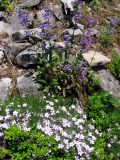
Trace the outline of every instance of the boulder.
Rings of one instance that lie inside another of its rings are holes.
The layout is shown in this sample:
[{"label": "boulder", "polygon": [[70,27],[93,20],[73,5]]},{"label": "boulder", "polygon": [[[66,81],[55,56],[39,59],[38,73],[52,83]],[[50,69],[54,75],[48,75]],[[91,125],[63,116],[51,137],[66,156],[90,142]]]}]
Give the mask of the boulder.
[{"label": "boulder", "polygon": [[15,59],[18,66],[25,67],[26,68],[30,66],[36,65],[38,63],[37,60],[37,59],[39,55],[35,50],[35,47],[37,46],[33,46],[31,47],[30,47],[21,52],[17,55]]},{"label": "boulder", "polygon": [[33,0],[35,1],[31,0],[20,0],[20,2],[19,6],[24,8],[28,8],[33,7],[41,3],[43,0]]},{"label": "boulder", "polygon": [[118,80],[116,80],[110,72],[104,69],[103,69],[99,71],[98,70],[97,74],[100,80],[100,86],[102,90],[110,92],[112,95],[118,98],[120,98],[120,84]]},{"label": "boulder", "polygon": [[25,74],[17,78],[17,86],[16,86],[18,91],[20,94],[21,95],[36,94],[38,94],[38,90],[37,87],[38,89],[38,84],[34,82],[34,81],[30,73],[26,73],[28,74]]},{"label": "boulder", "polygon": [[0,81],[0,101],[4,101],[7,97],[11,91],[12,87],[12,82],[10,78],[1,78]]},{"label": "boulder", "polygon": [[87,52],[82,54],[83,58],[88,62],[91,67],[99,66],[100,65],[104,65],[111,62],[111,61],[108,57],[104,56],[101,52],[93,51],[89,51]]},{"label": "boulder", "polygon": [[[19,41],[17,42],[24,41],[28,41],[32,43],[36,43],[37,40],[38,42],[41,38],[40,34],[42,30],[39,28],[33,28],[35,29],[31,29],[21,30],[12,34],[12,40],[15,41]],[[33,40],[34,41],[30,41],[30,36]]]},{"label": "boulder", "polygon": [[13,32],[10,24],[6,23],[2,21],[0,21],[0,35],[5,34],[5,33],[10,36],[10,34],[11,36]]},{"label": "boulder", "polygon": [[11,43],[7,43],[9,44],[5,45],[5,52],[9,58],[13,61],[14,59],[17,55],[18,54],[22,51],[26,49],[26,48],[31,46],[31,44],[29,43],[19,43],[13,42]]}]

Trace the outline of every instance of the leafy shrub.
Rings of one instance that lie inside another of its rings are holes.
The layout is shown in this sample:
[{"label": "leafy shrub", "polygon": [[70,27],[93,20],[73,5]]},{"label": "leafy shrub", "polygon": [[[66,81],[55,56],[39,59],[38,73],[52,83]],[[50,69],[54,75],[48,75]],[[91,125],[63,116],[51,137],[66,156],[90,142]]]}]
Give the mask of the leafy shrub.
[{"label": "leafy shrub", "polygon": [[119,118],[120,110],[120,104],[118,100],[113,97],[109,93],[105,92],[97,92],[99,93],[95,93],[89,97],[88,102],[88,104],[86,110],[88,117],[88,118],[95,126],[98,130],[102,132],[102,137],[98,138],[95,145],[96,155],[93,155],[93,159],[100,159],[107,160],[105,159],[113,160],[118,158],[119,160],[120,156],[118,151],[120,148],[120,143],[119,145],[120,137],[120,131],[119,133],[120,125],[120,116]]},{"label": "leafy shrub", "polygon": [[119,55],[115,55],[112,60],[112,61],[108,66],[108,67],[110,71],[116,78],[120,79],[120,56]]},{"label": "leafy shrub", "polygon": [[6,155],[6,151],[7,153],[7,154],[11,155],[12,159],[17,160],[21,160],[34,159],[51,160],[64,158],[69,159],[70,157],[69,153],[66,152],[61,149],[58,148],[58,144],[54,139],[52,136],[47,136],[43,135],[39,130],[39,132],[36,130],[31,130],[30,132],[26,132],[22,130],[20,130],[15,124],[5,131],[5,133],[4,137],[5,143],[4,147],[2,150],[0,154],[2,157]]}]

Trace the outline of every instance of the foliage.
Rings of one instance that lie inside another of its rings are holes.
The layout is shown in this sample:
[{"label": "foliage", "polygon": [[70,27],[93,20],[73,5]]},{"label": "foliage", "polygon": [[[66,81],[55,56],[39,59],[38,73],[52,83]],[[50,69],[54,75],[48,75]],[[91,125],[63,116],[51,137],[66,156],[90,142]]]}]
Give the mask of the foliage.
[{"label": "foliage", "polygon": [[40,85],[44,92],[49,93],[47,92],[56,94],[63,95],[64,97],[68,95],[72,95],[73,93],[77,93],[78,89],[80,91],[81,86],[85,84],[87,80],[86,75],[87,71],[86,73],[87,68],[84,63],[78,60],[77,60],[72,64],[71,64],[67,61],[63,61],[55,50],[52,50],[50,54],[49,52],[50,58],[49,60],[48,57],[42,58],[39,61],[39,65],[34,75],[35,79]]},{"label": "foliage", "polygon": [[100,81],[98,77],[96,76],[94,71],[92,70],[91,69],[88,73],[88,82],[90,83],[87,83],[87,89],[89,94],[93,94],[91,93],[98,91],[96,90],[101,89],[99,87]]},{"label": "foliage", "polygon": [[120,110],[120,102],[116,99],[110,94],[102,91],[102,92],[95,93],[90,96],[88,100],[88,104],[86,110],[88,116],[88,120],[90,120],[95,126],[98,130],[102,132],[102,137],[97,139],[95,146],[95,149],[97,154],[95,155],[93,155],[93,159],[101,159],[105,160],[107,159],[111,160],[119,158],[120,156],[118,153],[119,148],[120,150],[120,143],[119,145],[120,138],[120,134],[119,130],[120,126],[120,116],[119,118]]},{"label": "foliage", "polygon": [[109,31],[104,31],[104,30],[100,33],[99,40],[102,46],[106,48],[111,47],[114,42],[115,39],[114,38],[113,34]]},{"label": "foliage", "polygon": [[114,55],[112,60],[110,64],[109,63],[108,68],[113,75],[117,78],[120,79],[120,56],[118,55]]},{"label": "foliage", "polygon": [[4,9],[8,11],[9,12],[13,11],[14,6],[13,5],[10,1],[11,0],[0,0],[0,9],[3,9],[4,11]]},{"label": "foliage", "polygon": [[8,150],[8,154],[11,155],[14,160],[18,160],[37,159],[52,160],[57,159],[59,160],[65,158],[66,160],[69,159],[70,154],[66,152],[61,149],[58,149],[58,145],[56,141],[54,140],[52,136],[44,136],[39,130],[39,132],[36,130],[31,130],[30,132],[26,132],[22,130],[20,130],[15,124],[5,131],[4,139],[5,141],[5,145],[0,154],[0,155],[4,155]]}]

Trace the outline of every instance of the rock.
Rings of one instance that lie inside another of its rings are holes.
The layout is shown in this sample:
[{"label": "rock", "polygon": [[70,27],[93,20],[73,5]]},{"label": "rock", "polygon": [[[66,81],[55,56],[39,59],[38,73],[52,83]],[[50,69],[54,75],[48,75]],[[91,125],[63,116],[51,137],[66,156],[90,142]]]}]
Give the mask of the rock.
[{"label": "rock", "polygon": [[18,5],[14,10],[12,14],[12,15],[9,16],[9,21],[11,25],[12,29],[14,32],[12,33],[19,32],[20,30],[27,29],[27,27],[26,26],[22,26],[20,23],[20,21],[18,17],[18,13],[17,13],[19,9]]},{"label": "rock", "polygon": [[71,11],[73,11],[73,7],[72,3],[76,0],[61,0],[64,4],[66,7],[70,8]]},{"label": "rock", "polygon": [[19,43],[13,42],[11,43],[7,43],[9,44],[5,45],[5,52],[9,58],[13,61],[14,59],[17,55],[18,54],[22,51],[26,49],[26,48],[31,46],[31,44],[29,43]]},{"label": "rock", "polygon": [[0,51],[0,64],[2,64],[4,58],[4,54],[3,51]]},{"label": "rock", "polygon": [[105,56],[100,52],[94,51],[89,51],[87,52],[82,54],[83,58],[88,62],[91,67],[92,67],[100,65],[104,65],[110,62],[111,62],[111,60]]},{"label": "rock", "polygon": [[50,4],[50,10],[52,14],[53,12],[53,14],[57,19],[62,20],[63,20],[64,17],[61,5],[58,5]]},{"label": "rock", "polygon": [[118,98],[120,98],[120,84],[118,80],[116,80],[110,72],[104,69],[103,69],[99,71],[98,70],[97,74],[100,80],[100,86],[104,91],[108,91],[112,94],[114,94],[112,95]]},{"label": "rock", "polygon": [[0,21],[8,22],[7,21],[7,15],[5,11],[0,11]]},{"label": "rock", "polygon": [[84,29],[84,25],[83,25],[79,23],[77,23],[77,25],[82,31]]},{"label": "rock", "polygon": [[[39,28],[35,28],[33,29],[21,30],[13,34],[12,35],[12,40],[15,41],[25,41],[23,40],[27,41],[26,40],[33,43],[36,43],[37,40],[38,42],[41,38],[40,34],[42,30]],[[34,40],[32,41],[29,40],[30,37]]]},{"label": "rock", "polygon": [[115,53],[120,56],[120,49],[118,48],[114,48]]},{"label": "rock", "polygon": [[25,0],[27,1],[23,0],[25,1],[22,0],[20,4],[19,5],[20,7],[27,8],[33,7],[41,3],[43,0],[33,0],[35,1],[31,0]]},{"label": "rock", "polygon": [[120,2],[115,8],[116,11],[120,11]]},{"label": "rock", "polygon": [[0,81],[0,100],[4,101],[7,97],[9,94],[12,88],[12,82],[10,78],[1,78]]},{"label": "rock", "polygon": [[[43,15],[46,15],[46,11],[45,13],[44,9],[40,10],[37,12],[37,21],[38,19],[39,23],[43,23],[46,22],[48,18],[46,19],[47,18]],[[49,18],[49,24],[54,25],[55,25],[55,18],[52,14]]]},{"label": "rock", "polygon": [[75,29],[75,30],[71,28],[72,29],[68,29],[64,30],[66,31],[71,35],[77,36],[78,35],[83,35],[83,31],[82,33],[81,29]]},{"label": "rock", "polygon": [[37,87],[38,89],[38,84],[34,82],[33,78],[32,78],[31,74],[27,73],[27,74],[21,76],[17,78],[17,86],[16,86],[19,93],[22,95],[34,94],[38,94],[38,90]]},{"label": "rock", "polygon": [[26,49],[18,54],[15,59],[16,61],[18,66],[21,66],[26,68],[27,67],[35,65],[38,63],[37,60],[37,59],[39,55],[35,50],[35,46],[33,46],[31,47],[27,49]]},{"label": "rock", "polygon": [[13,32],[10,24],[6,23],[2,21],[0,21],[0,36],[1,34],[5,34],[5,33],[9,35],[9,36],[12,35]]}]

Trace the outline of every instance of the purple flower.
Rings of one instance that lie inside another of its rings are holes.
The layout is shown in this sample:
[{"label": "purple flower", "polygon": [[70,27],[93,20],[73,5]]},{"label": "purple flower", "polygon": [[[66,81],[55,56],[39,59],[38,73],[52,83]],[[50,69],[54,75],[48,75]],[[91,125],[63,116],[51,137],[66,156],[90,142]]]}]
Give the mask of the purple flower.
[{"label": "purple flower", "polygon": [[111,20],[111,23],[113,27],[118,25],[120,21],[118,18],[115,18]]},{"label": "purple flower", "polygon": [[82,18],[82,14],[80,13],[75,13],[74,16],[77,20],[80,20]]},{"label": "purple flower", "polygon": [[49,10],[49,6],[44,6],[41,8],[45,10],[43,11],[48,11]]},{"label": "purple flower", "polygon": [[66,33],[63,37],[65,42],[68,43],[70,43],[72,38],[71,35],[67,34]]},{"label": "purple flower", "polygon": [[62,64],[61,67],[62,67],[64,71],[71,71],[72,69],[71,65],[67,64]]},{"label": "purple flower", "polygon": [[19,8],[15,11],[17,12],[20,23],[22,26],[27,26],[27,24],[28,26],[27,21],[29,17],[28,13],[24,13],[22,9],[20,8]]},{"label": "purple flower", "polygon": [[40,27],[43,29],[49,28],[49,22],[44,22],[40,24]]}]

